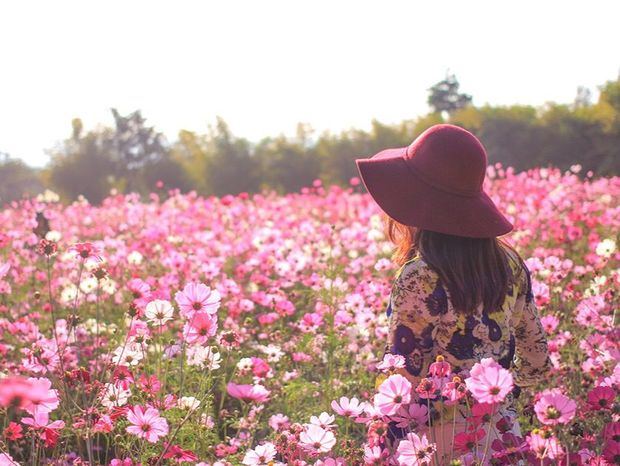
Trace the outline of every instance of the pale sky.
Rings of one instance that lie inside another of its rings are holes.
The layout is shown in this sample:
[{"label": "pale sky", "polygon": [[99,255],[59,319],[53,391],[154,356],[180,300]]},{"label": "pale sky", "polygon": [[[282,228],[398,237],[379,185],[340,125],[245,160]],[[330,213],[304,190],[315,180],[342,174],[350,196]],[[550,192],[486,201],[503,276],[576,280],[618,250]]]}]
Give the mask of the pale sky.
[{"label": "pale sky", "polygon": [[205,0],[201,1],[75,0],[0,0],[0,150],[38,167],[48,162],[44,150],[70,135],[72,118],[81,117],[87,130],[98,124],[112,125],[111,106],[124,113],[140,108],[148,121],[173,141],[181,128],[204,133],[217,114],[228,122],[234,134],[256,141],[267,135],[294,134],[297,122],[306,122],[316,129],[337,131],[351,127],[368,128],[372,117],[389,124],[427,113],[427,89],[445,76],[446,70],[456,73],[463,91],[473,95],[475,105],[542,104],[546,101],[572,102],[579,84],[589,87],[597,98],[597,86],[617,77],[620,70],[620,2],[615,0],[566,1],[538,0],[503,1],[289,0]]}]

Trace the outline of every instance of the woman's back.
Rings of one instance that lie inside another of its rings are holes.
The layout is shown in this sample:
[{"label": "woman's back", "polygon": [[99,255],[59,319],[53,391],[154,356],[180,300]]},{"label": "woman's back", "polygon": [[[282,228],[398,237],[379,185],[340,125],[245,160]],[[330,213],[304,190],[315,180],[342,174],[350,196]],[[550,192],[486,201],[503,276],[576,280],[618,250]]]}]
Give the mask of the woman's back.
[{"label": "woman's back", "polygon": [[397,273],[390,299],[388,314],[390,318],[390,335],[385,352],[404,355],[405,359],[407,376],[414,381],[425,376],[429,366],[439,354],[452,365],[454,372],[468,369],[485,357],[492,357],[507,369],[514,368],[515,383],[519,386],[526,386],[536,382],[548,368],[546,340],[531,291],[531,282],[527,268],[511,251],[507,251],[511,273],[503,305],[496,309],[483,310],[481,305],[471,313],[456,312],[450,298],[450,294],[437,272],[418,255],[403,265]]},{"label": "woman's back", "polygon": [[[475,310],[466,313],[456,311],[450,298],[450,294],[439,273],[418,255],[404,264],[398,271],[393,285],[388,308],[389,330],[385,352],[404,356],[405,368],[397,371],[410,380],[415,390],[421,380],[427,376],[429,367],[440,355],[451,365],[453,374],[461,373],[463,380],[474,364],[485,358],[492,358],[505,368],[511,370],[517,387],[532,385],[542,378],[550,365],[545,336],[531,291],[531,281],[528,269],[512,251],[506,250],[510,273],[505,298],[502,305],[495,309],[484,309],[481,304]],[[433,431],[431,438],[447,440],[437,442],[439,456],[452,452],[452,435],[453,423],[445,413],[441,416],[445,422],[445,426],[438,425],[439,414],[434,411]],[[502,417],[516,418],[512,394],[496,413],[496,420]],[[395,429],[391,426],[392,437],[399,438],[406,434],[406,429]],[[464,418],[458,414],[457,432],[466,430]],[[515,421],[512,433],[520,435],[519,425]],[[498,432],[491,432],[492,438],[497,438]],[[425,405],[428,400],[417,400]]]}]

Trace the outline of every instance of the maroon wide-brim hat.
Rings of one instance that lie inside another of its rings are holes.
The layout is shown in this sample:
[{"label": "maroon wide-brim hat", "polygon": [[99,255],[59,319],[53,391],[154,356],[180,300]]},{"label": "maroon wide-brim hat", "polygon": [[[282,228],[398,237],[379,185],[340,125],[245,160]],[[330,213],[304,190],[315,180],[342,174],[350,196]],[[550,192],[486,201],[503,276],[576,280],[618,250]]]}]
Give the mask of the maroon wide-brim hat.
[{"label": "maroon wide-brim hat", "polygon": [[472,133],[458,126],[447,124],[438,124],[429,128],[421,134],[407,147],[386,149],[369,158],[355,160],[365,187],[375,201],[386,214],[400,223],[426,230],[465,237],[484,238],[501,236],[511,231],[513,226],[498,209],[492,200],[482,189],[487,167],[487,154],[482,144]]}]

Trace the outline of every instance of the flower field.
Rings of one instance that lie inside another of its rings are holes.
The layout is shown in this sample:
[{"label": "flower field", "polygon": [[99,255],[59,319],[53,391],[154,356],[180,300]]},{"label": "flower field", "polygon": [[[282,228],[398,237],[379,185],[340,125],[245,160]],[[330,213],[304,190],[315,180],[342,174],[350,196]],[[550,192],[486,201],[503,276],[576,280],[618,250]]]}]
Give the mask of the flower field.
[{"label": "flower field", "polygon": [[[433,435],[427,430],[430,404],[467,407],[471,413],[471,429],[454,437],[453,464],[620,465],[620,332],[618,321],[620,178],[590,178],[549,168],[519,173],[490,166],[485,188],[516,227],[508,239],[522,253],[532,274],[532,289],[548,338],[553,367],[543,384],[518,396],[522,437],[506,433],[498,441],[488,442],[488,429],[507,432],[508,418],[491,425],[489,413],[513,387],[511,374],[491,360],[483,360],[468,374],[454,374],[440,358],[418,388],[396,371],[403,363],[396,354],[383,356],[388,322],[385,311],[395,269],[390,259],[392,247],[383,234],[380,211],[355,178],[348,188],[315,185],[282,197],[272,192],[216,198],[170,192],[153,193],[147,203],[136,195],[111,194],[99,207],[80,201],[64,206],[48,195],[10,205],[1,212],[0,254],[0,465],[77,464],[127,466],[185,463],[205,466],[244,465],[408,465],[437,464]],[[388,423],[395,421],[412,432],[398,442],[388,441]]]}]

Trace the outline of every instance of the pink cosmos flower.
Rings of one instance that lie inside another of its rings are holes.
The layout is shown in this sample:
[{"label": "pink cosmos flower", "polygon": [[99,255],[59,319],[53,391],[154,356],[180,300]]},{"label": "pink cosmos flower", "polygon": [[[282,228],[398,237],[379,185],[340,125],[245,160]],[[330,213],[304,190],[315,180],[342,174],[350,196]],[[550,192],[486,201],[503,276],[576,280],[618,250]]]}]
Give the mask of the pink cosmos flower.
[{"label": "pink cosmos flower", "polygon": [[151,443],[155,443],[162,437],[168,434],[169,428],[167,420],[159,415],[159,411],[153,408],[147,408],[145,410],[140,406],[136,406],[127,412],[127,418],[131,425],[126,428],[127,432],[135,435],[146,440]]},{"label": "pink cosmos flower", "polygon": [[34,385],[34,390],[41,393],[45,393],[45,397],[38,401],[29,401],[23,408],[30,414],[34,414],[35,409],[49,413],[58,407],[59,405],[58,391],[51,388],[52,384],[50,380],[46,378],[31,378],[27,379]]},{"label": "pink cosmos flower", "polygon": [[0,379],[0,406],[4,407],[15,406],[19,408],[23,408],[38,403],[40,403],[49,398],[49,390],[41,384],[34,383],[32,378],[28,379],[20,376],[10,376]]},{"label": "pink cosmos flower", "polygon": [[276,453],[276,449],[274,443],[268,442],[257,446],[252,450],[247,451],[242,462],[242,464],[250,466],[267,466],[275,457]]},{"label": "pink cosmos flower", "polygon": [[454,447],[456,451],[463,453],[471,452],[475,450],[480,440],[484,438],[486,434],[484,429],[480,428],[481,429],[471,430],[468,432],[461,432],[457,433],[454,437]]},{"label": "pink cosmos flower", "polygon": [[513,378],[510,372],[502,367],[491,358],[483,358],[480,363],[476,363],[472,368],[470,372],[470,376],[465,381],[467,387],[477,401],[483,403],[501,403],[513,387]]},{"label": "pink cosmos flower", "polygon": [[554,333],[557,328],[559,324],[559,320],[556,316],[552,315],[548,315],[541,317],[540,321],[542,326],[546,333],[550,335]]},{"label": "pink cosmos flower", "polygon": [[495,405],[487,403],[475,403],[471,408],[471,412],[470,421],[474,427],[479,426],[483,424],[491,422],[491,420],[495,411]]},{"label": "pink cosmos flower", "polygon": [[108,433],[112,431],[114,427],[112,419],[109,415],[102,415],[96,422],[93,427],[93,432]]},{"label": "pink cosmos flower", "polygon": [[358,399],[354,397],[350,399],[346,397],[340,397],[339,403],[332,399],[331,406],[332,408],[337,414],[348,417],[355,417],[362,413],[364,409],[364,403],[360,403]]},{"label": "pink cosmos flower", "polygon": [[325,453],[330,451],[336,443],[336,439],[333,433],[313,424],[308,424],[303,432],[301,432],[299,437],[300,441],[300,446],[306,450],[315,453]]},{"label": "pink cosmos flower", "polygon": [[531,451],[536,455],[536,458],[541,459],[547,458],[552,460],[561,458],[564,454],[564,450],[558,440],[553,435],[549,436],[545,435],[545,436],[533,432],[526,437],[526,441],[530,447]]},{"label": "pink cosmos flower", "polygon": [[190,322],[186,323],[183,331],[183,335],[187,343],[192,344],[203,344],[207,343],[209,338],[215,335],[217,328],[217,316],[206,312],[197,312],[191,317]]},{"label": "pink cosmos flower", "polygon": [[534,407],[538,418],[541,423],[548,425],[566,424],[574,418],[576,410],[576,402],[566,396],[558,388],[548,389],[543,391],[540,398],[536,403]]},{"label": "pink cosmos flower", "polygon": [[49,422],[49,412],[34,408],[33,417],[26,417],[21,420],[23,424],[31,426],[32,429],[39,431],[39,435],[45,442],[46,446],[51,446],[55,445],[59,435],[57,431],[65,427],[64,421],[60,420]]},{"label": "pink cosmos flower", "polygon": [[[602,454],[605,459],[609,461],[609,464],[618,464],[620,456],[620,442],[609,441],[604,447]],[[588,464],[594,464],[592,461]],[[597,463],[600,464],[602,463]]]},{"label": "pink cosmos flower", "polygon": [[230,396],[240,399],[244,401],[262,403],[267,400],[270,393],[265,387],[259,384],[254,385],[242,384],[236,384],[230,381],[227,385],[227,391]]},{"label": "pink cosmos flower", "polygon": [[189,462],[195,462],[198,458],[195,453],[190,450],[183,449],[178,445],[173,445],[165,444],[166,453],[163,456],[164,459],[171,459],[178,463]]},{"label": "pink cosmos flower", "polygon": [[418,385],[415,390],[419,397],[423,399],[433,399],[437,398],[439,388],[436,384],[434,380],[429,378],[423,378]]},{"label": "pink cosmos flower", "polygon": [[11,267],[9,263],[0,263],[0,279],[4,278],[10,269],[10,267]]},{"label": "pink cosmos flower", "polygon": [[[327,457],[317,460],[314,464],[314,466],[347,466],[345,459],[341,457],[334,458],[332,457]],[[283,463],[276,463],[275,466],[287,466]],[[303,462],[299,464],[303,465]]]},{"label": "pink cosmos flower", "polygon": [[606,424],[603,430],[603,438],[608,441],[611,440],[620,443],[620,422],[611,422]]},{"label": "pink cosmos flower", "polygon": [[268,425],[276,432],[288,427],[290,424],[288,417],[280,413],[273,415],[269,418]]},{"label": "pink cosmos flower", "polygon": [[403,356],[390,353],[386,353],[383,358],[383,359],[376,367],[383,372],[396,371],[394,370],[400,369],[405,367],[405,360]]},{"label": "pink cosmos flower", "polygon": [[385,458],[388,452],[384,452],[379,445],[371,446],[365,443],[364,448],[364,464],[367,466],[381,466],[385,464]]},{"label": "pink cosmos flower", "polygon": [[445,404],[449,406],[458,404],[467,394],[467,387],[459,377],[453,377],[452,381],[449,382],[444,385],[441,391],[441,395],[445,398]]},{"label": "pink cosmos flower", "polygon": [[414,433],[408,433],[404,439],[399,442],[396,454],[396,460],[398,465],[405,466],[417,466],[428,465],[431,463],[433,455],[436,449],[436,445],[429,442],[425,434],[420,437]]},{"label": "pink cosmos flower", "polygon": [[82,243],[76,243],[69,247],[68,251],[72,252],[75,256],[80,258],[84,260],[92,257],[98,261],[101,261],[102,259],[100,255],[101,253],[101,248],[89,242]]},{"label": "pink cosmos flower", "polygon": [[181,316],[189,320],[195,312],[204,312],[210,314],[215,314],[220,306],[220,301],[221,297],[219,292],[202,283],[188,283],[182,291],[177,291],[175,295],[175,300],[178,304]]},{"label": "pink cosmos flower", "polygon": [[410,402],[411,398],[411,391],[412,387],[410,382],[403,376],[399,374],[395,374],[390,376],[380,384],[378,391],[374,397],[374,403],[383,415],[394,415],[402,405]]},{"label": "pink cosmos flower", "polygon": [[435,377],[447,377],[451,372],[451,365],[447,362],[445,360],[442,356],[437,356],[436,361],[429,366],[429,375]]},{"label": "pink cosmos flower", "polygon": [[614,401],[615,397],[615,390],[610,387],[604,386],[600,386],[593,389],[589,392],[587,397],[588,403],[593,410],[597,410],[610,409]]},{"label": "pink cosmos flower", "polygon": [[428,420],[428,407],[422,404],[412,403],[406,405],[402,405],[394,415],[390,416],[390,419],[396,422],[396,427],[403,428],[411,428],[411,430],[417,430],[426,428],[426,424]]}]

